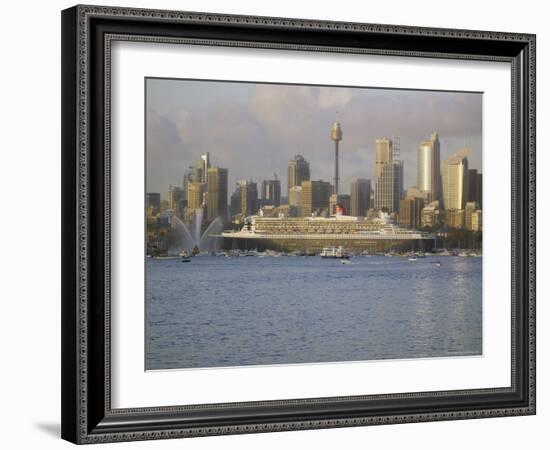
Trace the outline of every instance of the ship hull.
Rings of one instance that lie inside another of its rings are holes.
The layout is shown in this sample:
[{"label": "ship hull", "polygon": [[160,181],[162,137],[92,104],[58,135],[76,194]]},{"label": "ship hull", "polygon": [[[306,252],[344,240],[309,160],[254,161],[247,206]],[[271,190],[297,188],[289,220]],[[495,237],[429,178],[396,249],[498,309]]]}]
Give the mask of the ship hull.
[{"label": "ship hull", "polygon": [[389,238],[357,238],[340,236],[334,237],[312,238],[304,238],[298,237],[294,238],[260,237],[234,237],[224,236],[222,244],[224,249],[256,250],[260,251],[271,250],[283,252],[290,252],[295,251],[320,253],[324,247],[335,246],[342,246],[348,251],[355,252],[368,251],[372,253],[394,251],[429,251],[435,246],[435,242],[433,238],[422,238],[410,239],[387,237]]}]

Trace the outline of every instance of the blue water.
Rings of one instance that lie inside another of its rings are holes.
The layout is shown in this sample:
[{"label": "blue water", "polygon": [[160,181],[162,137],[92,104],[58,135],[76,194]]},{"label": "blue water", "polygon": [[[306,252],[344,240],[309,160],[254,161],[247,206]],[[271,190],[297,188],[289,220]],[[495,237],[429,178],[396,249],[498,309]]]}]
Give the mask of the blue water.
[{"label": "blue water", "polygon": [[[146,260],[146,369],[190,368],[275,364],[351,361],[468,355],[480,355],[482,350],[482,259],[470,257],[430,257],[409,262],[407,258],[377,256],[351,258],[351,264],[343,265],[337,260],[324,260],[319,257],[246,257],[232,258],[200,256],[185,264],[175,260]],[[442,263],[441,268],[433,264],[438,258]]]}]

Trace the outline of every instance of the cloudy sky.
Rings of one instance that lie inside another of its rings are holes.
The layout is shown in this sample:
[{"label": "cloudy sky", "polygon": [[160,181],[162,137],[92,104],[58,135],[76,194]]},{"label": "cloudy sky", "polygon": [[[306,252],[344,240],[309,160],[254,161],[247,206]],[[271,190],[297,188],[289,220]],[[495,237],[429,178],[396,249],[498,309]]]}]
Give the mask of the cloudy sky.
[{"label": "cloudy sky", "polygon": [[350,179],[358,177],[373,179],[375,161],[374,146],[376,138],[399,136],[401,145],[401,158],[404,162],[405,189],[416,184],[417,148],[420,141],[428,139],[433,131],[439,131],[442,160],[466,145],[470,148],[469,166],[481,170],[482,120],[482,94],[476,93],[306,86],[230,82],[148,79],[146,83],[146,118],[147,192],[160,192],[165,199],[169,184],[181,185],[186,169],[205,152],[210,151],[212,165],[229,169],[229,190],[233,192],[236,180],[245,178],[260,182],[265,179],[272,179],[275,172],[282,181],[282,191],[286,192],[287,164],[295,154],[301,154],[310,162],[311,178],[332,181],[334,169],[334,147],[329,135],[334,120],[341,122],[344,136],[340,146],[340,161],[341,193],[349,193]]}]

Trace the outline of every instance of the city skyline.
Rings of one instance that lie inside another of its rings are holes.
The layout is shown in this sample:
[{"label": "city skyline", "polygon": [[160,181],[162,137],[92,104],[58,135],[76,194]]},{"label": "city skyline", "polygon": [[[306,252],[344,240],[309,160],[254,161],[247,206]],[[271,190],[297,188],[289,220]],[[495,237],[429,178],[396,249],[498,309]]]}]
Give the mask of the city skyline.
[{"label": "city skyline", "polygon": [[[334,181],[334,143],[331,139],[331,129],[336,118],[342,125],[344,136],[340,144],[340,193],[349,194],[353,177],[375,180],[375,148],[377,139],[400,137],[400,160],[404,161],[404,189],[417,185],[417,147],[437,130],[440,137],[442,162],[466,145],[470,150],[468,167],[481,170],[481,94],[475,93],[305,86],[180,80],[147,79],[147,192],[160,192],[165,199],[170,184],[178,185],[191,164],[206,152],[210,152],[215,167],[228,168],[229,192],[238,179],[252,179],[260,185],[263,181],[274,179],[274,172],[281,181],[281,191],[287,194],[287,178],[288,162],[297,154],[302,154],[311,165],[311,180]],[[423,119],[431,123],[422,124]]]}]

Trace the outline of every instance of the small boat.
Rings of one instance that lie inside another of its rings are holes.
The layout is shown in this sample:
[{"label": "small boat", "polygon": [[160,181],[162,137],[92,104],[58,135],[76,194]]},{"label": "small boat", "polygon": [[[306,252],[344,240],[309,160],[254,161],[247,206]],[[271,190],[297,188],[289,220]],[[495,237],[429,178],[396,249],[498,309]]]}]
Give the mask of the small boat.
[{"label": "small boat", "polygon": [[191,252],[192,256],[196,256],[200,254],[200,249],[195,245]]},{"label": "small boat", "polygon": [[336,259],[349,259],[350,257],[348,253],[346,252],[342,246],[338,246],[340,247],[327,247],[323,248],[320,254],[321,258]]},{"label": "small boat", "polygon": [[412,256],[407,259],[410,261],[416,261],[419,259],[415,256]]},{"label": "small boat", "polygon": [[189,262],[191,261],[190,256],[191,256],[186,250],[182,250],[184,251],[180,252],[181,262]]},{"label": "small boat", "polygon": [[441,261],[439,261],[439,260],[435,262],[436,267],[440,267],[442,266]]}]

